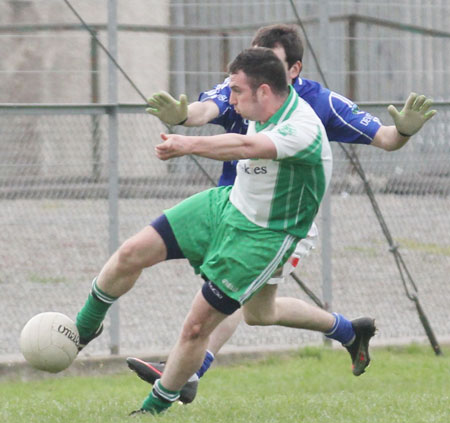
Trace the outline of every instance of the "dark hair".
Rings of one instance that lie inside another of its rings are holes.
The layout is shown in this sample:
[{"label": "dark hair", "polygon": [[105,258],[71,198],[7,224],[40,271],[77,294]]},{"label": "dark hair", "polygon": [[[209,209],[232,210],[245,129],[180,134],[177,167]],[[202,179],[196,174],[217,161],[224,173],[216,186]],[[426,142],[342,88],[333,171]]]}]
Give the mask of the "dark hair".
[{"label": "dark hair", "polygon": [[290,69],[297,61],[302,61],[303,54],[304,50],[302,41],[296,27],[293,25],[281,24],[271,25],[272,26],[261,27],[256,33],[251,44],[254,48],[256,46],[269,48],[273,48],[280,46],[284,48],[286,55],[286,60]]},{"label": "dark hair", "polygon": [[269,85],[274,93],[281,95],[289,92],[289,87],[287,81],[285,68],[281,61],[271,49],[258,47],[244,50],[239,54],[229,66],[229,74],[235,74],[242,70],[247,77],[254,93],[260,85],[265,84]]}]

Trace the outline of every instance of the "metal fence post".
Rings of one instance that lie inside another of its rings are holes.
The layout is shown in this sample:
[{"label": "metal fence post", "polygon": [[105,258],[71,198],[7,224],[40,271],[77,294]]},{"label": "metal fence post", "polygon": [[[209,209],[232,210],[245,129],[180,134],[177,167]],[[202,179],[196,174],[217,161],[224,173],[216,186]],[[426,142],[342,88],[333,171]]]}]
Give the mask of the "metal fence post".
[{"label": "metal fence post", "polygon": [[[322,258],[322,289],[323,301],[326,310],[330,310],[332,306],[332,249],[331,226],[331,195],[329,190],[322,201],[320,218],[321,220],[321,242],[322,248],[321,252]],[[320,1],[319,10],[319,31],[320,49],[319,53],[320,63],[325,76],[328,69],[328,57],[329,33],[328,29],[330,24],[329,15],[329,6],[327,0]],[[329,345],[331,342],[328,338],[324,338],[324,343]]]},{"label": "metal fence post", "polygon": [[[99,182],[101,175],[101,136],[100,125],[101,117],[97,115],[92,115],[92,159],[92,180],[95,182]],[[100,102],[100,92],[99,69],[99,62],[97,42],[94,37],[91,36],[90,45],[90,56],[91,86],[91,103],[95,104]],[[97,36],[99,32],[95,31],[95,36]]]},{"label": "metal fence post", "polygon": [[[186,34],[182,33],[170,37],[170,57],[169,70],[172,71],[169,82],[169,90],[177,99],[182,94],[188,94],[188,99],[191,93],[186,90],[186,77],[185,73],[187,60],[186,55]],[[182,7],[182,3],[176,3],[169,6],[173,8],[172,12],[170,15],[170,24],[182,28],[185,26],[185,21],[184,10]],[[186,157],[182,157],[178,159],[167,163],[167,167],[169,171],[174,173],[179,172],[186,171],[189,165],[189,158]]]},{"label": "metal fence post", "polygon": [[[108,64],[108,102],[114,106],[110,108],[108,116],[108,164],[109,186],[108,191],[109,213],[109,255],[113,254],[118,247],[119,241],[119,232],[118,228],[119,224],[118,202],[119,198],[118,143],[118,102],[117,69],[113,62],[109,59]],[[108,0],[108,45],[111,55],[117,59],[117,0]],[[111,308],[110,313],[111,324],[110,331],[110,350],[111,354],[119,354],[120,335],[119,330],[120,325],[119,302],[117,301]]]}]

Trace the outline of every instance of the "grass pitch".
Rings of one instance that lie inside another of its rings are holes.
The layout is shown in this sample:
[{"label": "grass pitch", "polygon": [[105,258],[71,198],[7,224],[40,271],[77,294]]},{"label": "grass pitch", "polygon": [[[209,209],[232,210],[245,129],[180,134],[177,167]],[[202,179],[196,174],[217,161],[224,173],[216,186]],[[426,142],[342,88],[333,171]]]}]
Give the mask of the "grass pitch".
[{"label": "grass pitch", "polygon": [[372,353],[372,365],[363,376],[355,377],[351,374],[348,354],[342,350],[307,348],[289,356],[278,357],[273,355],[262,361],[242,363],[232,366],[212,368],[201,381],[196,401],[189,406],[174,405],[165,415],[156,417],[150,416],[128,417],[128,412],[138,408],[151,387],[129,372],[114,376],[94,377],[70,377],[29,382],[4,382],[0,384],[0,423],[86,423],[160,421],[165,423],[180,422],[235,423],[267,423],[271,422],[296,423],[398,423],[449,423],[450,417],[450,349],[444,348],[444,356],[436,357],[430,347],[411,346],[404,348],[374,349]]}]

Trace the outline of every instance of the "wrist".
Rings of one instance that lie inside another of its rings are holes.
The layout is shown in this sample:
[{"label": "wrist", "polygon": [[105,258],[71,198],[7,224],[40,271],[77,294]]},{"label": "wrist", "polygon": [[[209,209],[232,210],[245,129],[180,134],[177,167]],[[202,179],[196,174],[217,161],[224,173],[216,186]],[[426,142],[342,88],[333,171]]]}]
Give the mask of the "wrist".
[{"label": "wrist", "polygon": [[402,132],[397,129],[398,134],[402,136],[402,137],[406,137],[408,138],[412,136],[412,134],[410,135],[406,134]]},{"label": "wrist", "polygon": [[187,117],[181,121],[180,122],[175,124],[176,125],[183,125],[188,119],[188,117]]}]

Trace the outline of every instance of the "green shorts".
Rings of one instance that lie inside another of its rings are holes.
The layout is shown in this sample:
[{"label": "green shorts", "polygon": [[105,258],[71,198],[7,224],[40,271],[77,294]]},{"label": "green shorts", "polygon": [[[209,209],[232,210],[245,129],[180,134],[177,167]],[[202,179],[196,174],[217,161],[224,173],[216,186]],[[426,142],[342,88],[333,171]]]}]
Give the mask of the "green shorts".
[{"label": "green shorts", "polygon": [[294,250],[298,239],[291,235],[284,232],[271,230],[258,226],[251,222],[230,203],[229,196],[232,186],[209,189],[186,199],[174,207],[164,212],[169,222],[181,250],[190,263],[194,267],[195,271],[218,286],[225,294],[242,304],[249,300],[254,293],[261,289],[276,269],[285,263]]}]

